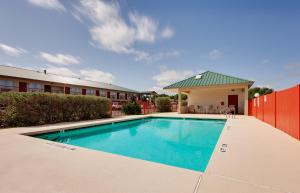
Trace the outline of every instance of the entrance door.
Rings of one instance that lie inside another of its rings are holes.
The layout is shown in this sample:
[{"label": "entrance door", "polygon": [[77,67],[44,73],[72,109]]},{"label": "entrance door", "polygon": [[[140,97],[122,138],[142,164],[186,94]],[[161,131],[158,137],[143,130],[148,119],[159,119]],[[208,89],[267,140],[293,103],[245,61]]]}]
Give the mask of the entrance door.
[{"label": "entrance door", "polygon": [[238,114],[238,95],[228,95],[228,108],[230,105],[234,105],[235,107],[235,113]]},{"label": "entrance door", "polygon": [[82,89],[82,95],[86,95],[86,89]]},{"label": "entrance door", "polygon": [[51,85],[44,85],[44,92],[51,92]]},{"label": "entrance door", "polygon": [[100,94],[99,90],[96,90],[96,96],[100,96]]},{"label": "entrance door", "polygon": [[65,94],[70,94],[70,87],[65,87]]},{"label": "entrance door", "polygon": [[19,82],[19,92],[27,92],[27,83],[23,82]]}]

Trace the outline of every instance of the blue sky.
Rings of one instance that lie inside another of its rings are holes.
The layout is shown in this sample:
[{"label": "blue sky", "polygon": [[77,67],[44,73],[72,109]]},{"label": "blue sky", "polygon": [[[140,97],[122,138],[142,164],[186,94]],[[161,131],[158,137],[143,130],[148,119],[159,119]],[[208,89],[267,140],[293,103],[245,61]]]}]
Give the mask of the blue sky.
[{"label": "blue sky", "polygon": [[107,1],[89,0],[28,0],[20,1],[2,0],[0,4],[0,64],[16,66],[39,70],[46,69],[50,72],[64,75],[80,77],[93,80],[109,82],[137,90],[147,90],[152,89],[159,90],[170,83],[203,71],[209,70],[240,77],[255,80],[257,86],[269,86],[275,89],[280,89],[292,86],[300,82],[300,1],[294,0],[258,0],[244,1],[240,0],[220,1],[211,0],[203,1],[197,0],[181,1],[170,0],[158,1],[134,0]]}]

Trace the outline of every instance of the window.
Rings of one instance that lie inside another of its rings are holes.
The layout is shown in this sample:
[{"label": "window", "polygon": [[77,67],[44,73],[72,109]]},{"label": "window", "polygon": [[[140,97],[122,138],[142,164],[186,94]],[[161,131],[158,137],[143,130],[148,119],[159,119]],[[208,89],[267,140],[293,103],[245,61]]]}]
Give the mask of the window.
[{"label": "window", "polygon": [[70,90],[70,94],[78,95],[81,94],[81,89],[77,87],[71,87]]},{"label": "window", "polygon": [[7,88],[12,87],[14,86],[13,81],[9,80],[0,80],[0,86],[3,87],[9,87]]},{"label": "window", "polygon": [[124,100],[125,98],[125,93],[120,93],[119,95],[119,99]]},{"label": "window", "polygon": [[95,95],[95,90],[93,89],[86,89],[86,95]]},{"label": "window", "polygon": [[52,92],[55,93],[64,93],[64,87],[53,86],[52,88]]},{"label": "window", "polygon": [[28,87],[28,91],[31,92],[43,91],[43,85],[38,83],[29,83]]},{"label": "window", "polygon": [[10,91],[14,89],[14,85],[13,81],[9,80],[0,80],[0,91],[1,91],[5,92]]},{"label": "window", "polygon": [[107,97],[107,92],[104,90],[100,90],[100,96],[103,97]]},{"label": "window", "polygon": [[127,94],[127,99],[130,100],[131,100],[132,94],[127,93],[129,94]]},{"label": "window", "polygon": [[115,92],[110,92],[110,98],[113,99],[117,99],[117,93]]}]

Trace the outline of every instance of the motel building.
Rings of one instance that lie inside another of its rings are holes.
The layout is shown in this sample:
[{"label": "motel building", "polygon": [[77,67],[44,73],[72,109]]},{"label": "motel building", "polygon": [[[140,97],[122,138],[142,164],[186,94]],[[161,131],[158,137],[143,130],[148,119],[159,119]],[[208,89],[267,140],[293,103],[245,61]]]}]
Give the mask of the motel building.
[{"label": "motel building", "polygon": [[[229,107],[233,108],[236,114],[241,114],[248,115],[248,89],[252,86],[254,82],[249,80],[243,79],[209,71],[197,75],[175,83],[163,88],[169,91],[176,92],[178,93],[178,104],[182,104],[181,95],[183,93],[188,95],[187,106],[188,109],[193,108],[195,113],[209,113],[216,114],[220,113],[221,109]],[[185,113],[183,105],[178,105],[178,113]]]},{"label": "motel building", "polygon": [[46,70],[42,72],[20,68],[13,67],[0,65],[0,92],[7,92],[11,91],[16,92],[43,92],[68,94],[79,95],[89,95],[100,96],[104,97],[109,98],[114,102],[125,102],[129,100],[133,96],[139,97],[139,93],[137,91],[115,85],[106,83],[87,80],[80,79],[80,78],[61,76],[55,74],[47,73]]}]

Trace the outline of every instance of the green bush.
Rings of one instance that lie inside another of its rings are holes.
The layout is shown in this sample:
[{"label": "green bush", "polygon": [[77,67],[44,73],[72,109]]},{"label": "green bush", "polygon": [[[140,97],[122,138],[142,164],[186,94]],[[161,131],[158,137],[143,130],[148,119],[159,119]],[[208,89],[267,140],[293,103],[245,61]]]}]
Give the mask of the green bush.
[{"label": "green bush", "polygon": [[159,112],[171,112],[171,102],[169,97],[157,97],[155,101],[157,110]]},{"label": "green bush", "polygon": [[126,115],[137,115],[141,114],[141,107],[135,102],[131,102],[124,104],[122,108],[122,110],[125,114]]},{"label": "green bush", "polygon": [[9,92],[0,94],[0,103],[2,107],[0,119],[0,127],[10,127],[29,126],[63,122],[96,119],[106,117],[108,117],[109,108],[111,104],[110,100],[105,98],[93,96],[66,95],[62,94],[36,93],[15,93]]}]

